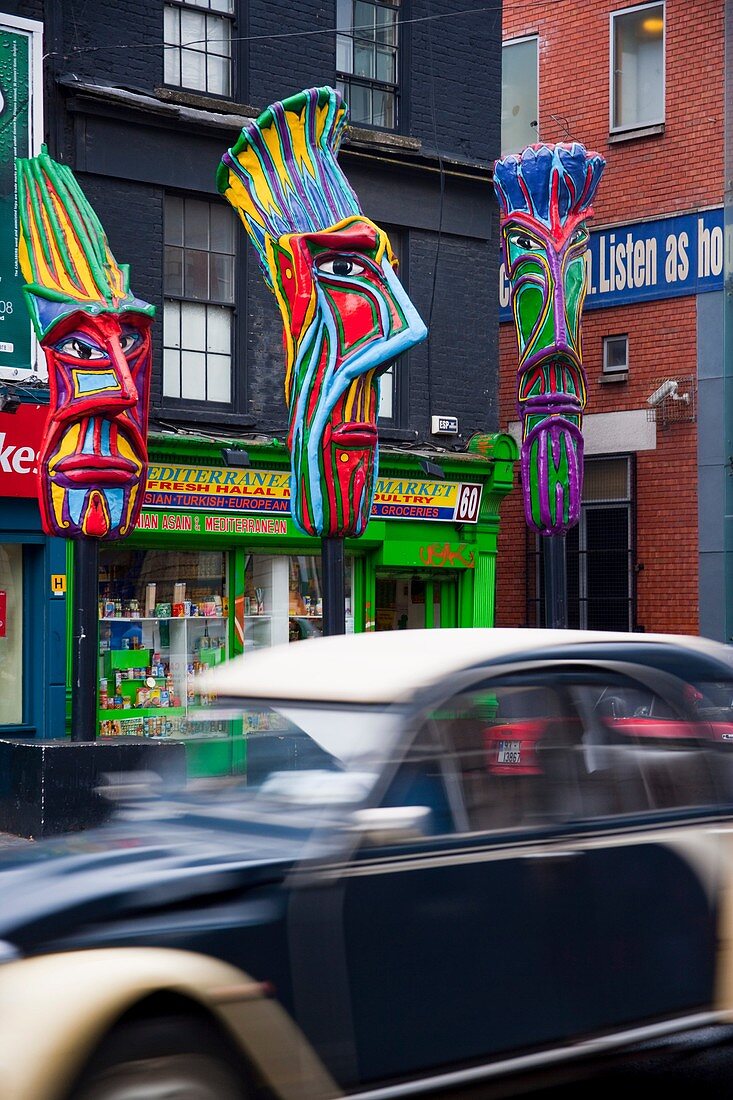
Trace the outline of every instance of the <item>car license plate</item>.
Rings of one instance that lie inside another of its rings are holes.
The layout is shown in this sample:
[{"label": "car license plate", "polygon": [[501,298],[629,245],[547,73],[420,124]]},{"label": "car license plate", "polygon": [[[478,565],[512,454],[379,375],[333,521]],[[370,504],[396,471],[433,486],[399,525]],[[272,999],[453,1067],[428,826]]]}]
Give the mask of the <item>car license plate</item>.
[{"label": "car license plate", "polygon": [[497,762],[501,764],[519,764],[521,753],[521,742],[518,740],[500,740],[498,743],[498,755]]}]

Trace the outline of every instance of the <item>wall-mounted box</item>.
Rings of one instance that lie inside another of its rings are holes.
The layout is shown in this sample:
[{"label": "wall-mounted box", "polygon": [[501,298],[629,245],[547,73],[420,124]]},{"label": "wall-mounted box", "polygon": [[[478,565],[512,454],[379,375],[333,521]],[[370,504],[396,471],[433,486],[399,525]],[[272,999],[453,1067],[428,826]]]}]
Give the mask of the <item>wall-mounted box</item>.
[{"label": "wall-mounted box", "polygon": [[435,415],[431,417],[431,431],[433,435],[457,435],[459,430],[458,417],[446,415]]}]

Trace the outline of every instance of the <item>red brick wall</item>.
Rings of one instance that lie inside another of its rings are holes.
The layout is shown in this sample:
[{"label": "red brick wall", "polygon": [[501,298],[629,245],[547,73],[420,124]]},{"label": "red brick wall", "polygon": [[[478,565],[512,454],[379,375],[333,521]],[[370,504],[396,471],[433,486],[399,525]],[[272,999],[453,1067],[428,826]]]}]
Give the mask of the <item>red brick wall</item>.
[{"label": "red brick wall", "polygon": [[[602,153],[608,162],[596,197],[594,225],[661,217],[723,203],[723,0],[666,0],[666,97],[664,134],[609,144],[609,13],[635,4],[621,0],[591,4],[581,0],[537,4],[534,0],[504,0],[504,40],[530,34],[539,35],[540,139],[549,142],[577,140]],[[637,620],[647,631],[698,632],[697,425],[679,422],[664,429],[657,424],[657,450],[637,452],[637,560],[644,567],[638,574]],[[586,310],[583,320],[583,357],[588,380],[587,414],[646,408],[646,398],[661,378],[695,375],[697,356],[696,299],[688,297],[606,309]],[[503,504],[498,566],[496,623],[501,626],[526,624],[525,542],[527,537],[517,470],[517,488]],[[500,325],[500,425],[516,419],[516,341],[512,323]],[[629,333],[629,382],[601,385],[603,336]]]}]

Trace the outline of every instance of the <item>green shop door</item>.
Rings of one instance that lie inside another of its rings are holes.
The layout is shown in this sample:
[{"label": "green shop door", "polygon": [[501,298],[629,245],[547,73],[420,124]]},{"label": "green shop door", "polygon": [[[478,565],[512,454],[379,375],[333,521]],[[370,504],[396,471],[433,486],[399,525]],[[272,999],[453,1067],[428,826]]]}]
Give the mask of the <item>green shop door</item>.
[{"label": "green shop door", "polygon": [[376,570],[376,630],[414,629],[440,627],[453,627],[457,625],[457,592],[458,578],[456,572],[418,572],[406,570]]}]

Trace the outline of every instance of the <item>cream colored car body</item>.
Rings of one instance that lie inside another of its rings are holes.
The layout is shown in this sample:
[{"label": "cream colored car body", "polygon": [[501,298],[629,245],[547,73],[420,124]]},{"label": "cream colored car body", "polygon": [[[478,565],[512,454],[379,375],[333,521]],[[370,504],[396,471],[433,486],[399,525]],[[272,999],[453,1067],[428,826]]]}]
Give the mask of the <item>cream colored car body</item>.
[{"label": "cream colored car body", "polygon": [[73,1083],[110,1029],[125,1012],[152,993],[173,992],[205,1010],[237,1044],[242,1053],[283,1100],[324,1100],[341,1094],[287,1015],[256,981],[230,965],[196,953],[158,948],[114,948],[61,953],[10,962],[0,968],[0,1095],[3,1100],[66,1100]]}]

